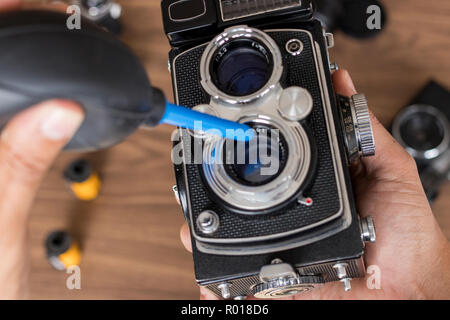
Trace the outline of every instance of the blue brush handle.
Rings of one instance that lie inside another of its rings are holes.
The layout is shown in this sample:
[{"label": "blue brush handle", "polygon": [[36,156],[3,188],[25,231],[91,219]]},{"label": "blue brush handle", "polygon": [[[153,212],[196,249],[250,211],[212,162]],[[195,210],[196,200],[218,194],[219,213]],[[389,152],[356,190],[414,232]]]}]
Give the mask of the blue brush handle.
[{"label": "blue brush handle", "polygon": [[[196,122],[201,123],[202,131],[206,131],[211,130],[211,132],[225,138],[228,138],[240,141],[250,141],[254,136],[254,131],[247,125],[223,119],[176,105],[169,102],[166,102],[165,112],[160,122],[161,123],[178,126],[188,129],[195,130],[195,126]],[[234,133],[229,130],[240,130]]]}]

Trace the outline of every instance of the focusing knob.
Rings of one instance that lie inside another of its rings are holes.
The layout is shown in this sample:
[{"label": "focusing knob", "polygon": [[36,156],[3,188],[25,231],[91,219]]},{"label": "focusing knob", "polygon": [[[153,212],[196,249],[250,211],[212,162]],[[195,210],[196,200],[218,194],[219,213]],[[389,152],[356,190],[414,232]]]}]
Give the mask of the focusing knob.
[{"label": "focusing knob", "polygon": [[318,285],[324,282],[322,277],[318,276],[301,276],[297,277],[287,277],[276,279],[263,283],[256,285],[253,289],[253,293],[256,298],[265,299],[276,298],[280,298],[294,295],[306,292],[314,288]]},{"label": "focusing knob", "polygon": [[347,156],[350,164],[359,157],[366,157],[375,155],[375,145],[369,110],[365,95],[361,94],[356,94],[350,98],[343,96],[337,96],[337,100],[341,111],[345,141],[347,149]]},{"label": "focusing knob", "polygon": [[361,156],[366,157],[375,155],[375,145],[373,132],[371,122],[368,104],[366,98],[364,94],[357,94],[351,97],[353,102],[355,113],[356,119],[357,135],[359,135],[359,140]]}]

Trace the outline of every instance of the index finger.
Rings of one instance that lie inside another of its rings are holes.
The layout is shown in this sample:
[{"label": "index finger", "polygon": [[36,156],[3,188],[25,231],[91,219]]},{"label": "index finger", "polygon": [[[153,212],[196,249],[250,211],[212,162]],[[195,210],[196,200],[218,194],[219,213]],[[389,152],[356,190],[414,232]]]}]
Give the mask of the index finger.
[{"label": "index finger", "polygon": [[21,0],[0,0],[0,11],[5,11],[12,10],[20,8],[22,3]]}]

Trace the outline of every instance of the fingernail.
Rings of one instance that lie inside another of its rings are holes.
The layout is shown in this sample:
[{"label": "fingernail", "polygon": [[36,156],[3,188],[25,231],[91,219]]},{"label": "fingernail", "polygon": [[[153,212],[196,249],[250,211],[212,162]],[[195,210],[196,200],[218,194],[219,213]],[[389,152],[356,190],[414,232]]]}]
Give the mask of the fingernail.
[{"label": "fingernail", "polygon": [[351,77],[348,71],[346,69],[345,72],[345,79],[348,84],[354,92],[357,92],[355,86]]},{"label": "fingernail", "polygon": [[82,124],[84,117],[82,113],[76,110],[69,108],[64,108],[56,105],[54,106],[48,106],[44,114],[44,119],[42,123],[40,128],[42,135],[46,138],[50,140],[58,141],[71,138],[76,132]]}]

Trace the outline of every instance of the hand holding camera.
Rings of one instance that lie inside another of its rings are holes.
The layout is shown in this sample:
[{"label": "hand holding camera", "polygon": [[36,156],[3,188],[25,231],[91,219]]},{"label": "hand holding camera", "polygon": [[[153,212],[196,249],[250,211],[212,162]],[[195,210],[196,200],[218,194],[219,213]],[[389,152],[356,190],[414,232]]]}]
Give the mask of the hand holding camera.
[{"label": "hand holding camera", "polygon": [[[340,283],[331,283],[310,292],[292,296],[285,299],[439,299],[448,297],[450,280],[446,270],[450,265],[449,243],[437,225],[422,188],[414,160],[376,119],[372,114],[373,129],[378,148],[376,156],[366,159],[352,167],[352,177],[358,209],[361,216],[372,215],[377,227],[377,244],[370,246],[365,259],[370,274],[363,278],[353,280],[351,292],[344,292]],[[350,96],[356,93],[353,83],[347,71],[342,70],[333,74],[333,84],[339,94]],[[180,232],[182,242],[187,250],[192,252],[191,240],[188,226],[185,223]],[[200,288],[201,299],[217,299],[218,297],[205,288]],[[382,290],[376,290],[376,281],[380,281]],[[380,278],[376,279],[378,270]]]},{"label": "hand holding camera", "polygon": [[[347,73],[335,73],[335,88],[331,82],[332,73],[337,68],[330,62],[328,51],[334,44],[333,35],[325,32],[319,21],[313,18],[312,1],[240,1],[185,2],[168,0],[162,2],[165,29],[172,47],[169,61],[176,101],[194,109],[198,108],[230,120],[247,124],[256,129],[259,146],[230,147],[227,143],[179,131],[184,161],[175,164],[176,192],[189,228],[197,282],[218,297],[240,299],[250,296],[261,298],[284,298],[317,289],[325,293],[329,287],[324,283],[341,282],[341,290],[350,291],[352,279],[360,295],[367,266],[378,265],[383,271],[391,263],[397,267],[412,258],[409,251],[399,254],[390,248],[365,244],[385,237],[381,243],[399,243],[391,233],[395,231],[383,221],[381,213],[390,212],[391,223],[398,217],[393,210],[398,209],[403,220],[408,218],[407,204],[412,198],[420,204],[425,198],[411,158],[398,144],[392,146],[392,137],[376,122],[378,133],[374,135],[366,98],[338,79]],[[271,174],[262,173],[268,167],[259,161],[251,163],[252,153],[265,148],[278,166]],[[424,235],[432,230],[434,223],[429,206],[420,205],[425,221],[419,223]],[[192,163],[194,146],[203,146],[203,164]],[[375,236],[375,225],[380,221],[385,230]],[[359,159],[375,155],[375,140],[380,154],[372,159]],[[270,141],[262,137],[276,133],[276,139]],[[345,297],[344,293],[332,292],[328,296]],[[351,184],[350,165],[353,169],[355,185]],[[406,229],[399,237],[413,237]],[[414,282],[405,277],[405,282],[414,286]],[[395,159],[388,157],[393,151]],[[239,163],[239,155],[245,160]],[[386,276],[394,279],[394,273]]]}]

